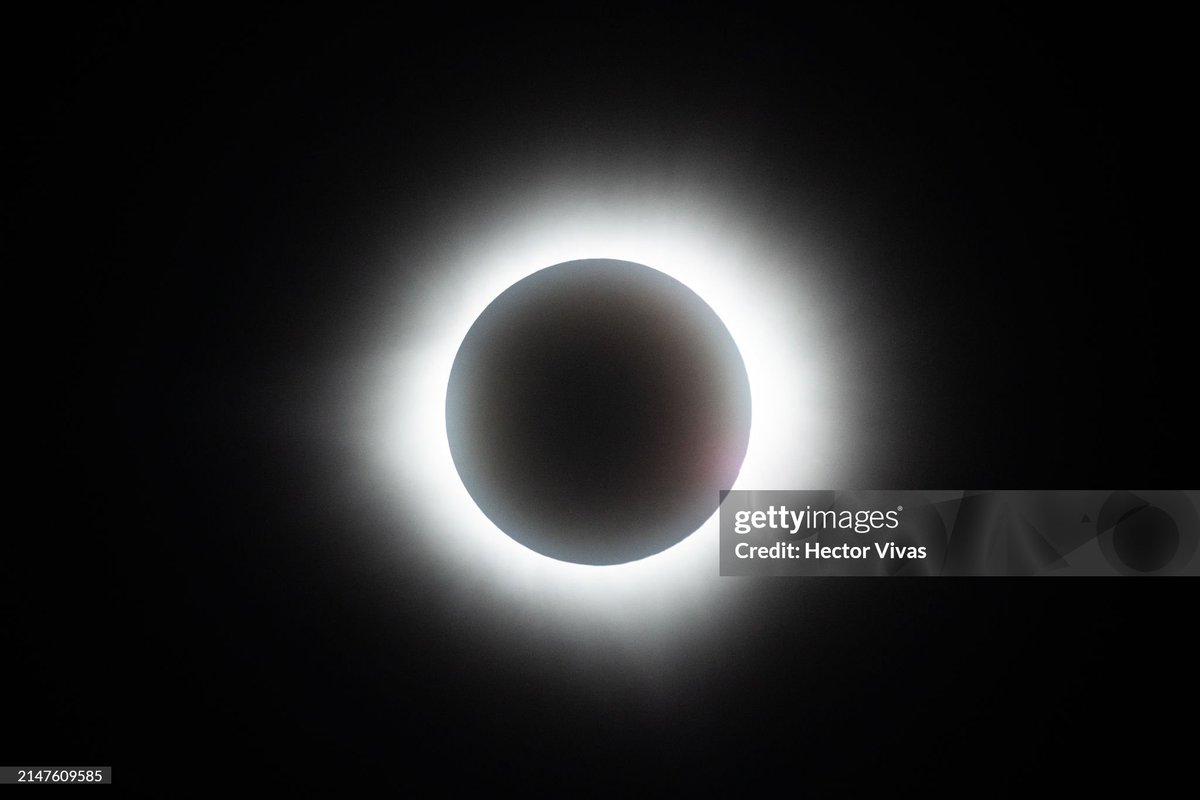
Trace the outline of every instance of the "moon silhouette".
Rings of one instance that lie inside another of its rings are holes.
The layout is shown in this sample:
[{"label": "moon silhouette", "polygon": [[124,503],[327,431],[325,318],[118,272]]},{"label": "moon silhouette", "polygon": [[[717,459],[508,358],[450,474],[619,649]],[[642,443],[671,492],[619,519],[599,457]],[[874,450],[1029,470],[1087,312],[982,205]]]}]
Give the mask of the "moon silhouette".
[{"label": "moon silhouette", "polygon": [[721,490],[731,488],[745,457],[751,422],[750,386],[742,357],[730,333],[715,312],[690,288],[661,272],[626,260],[588,259],[557,264],[527,276],[500,294],[479,316],[465,336],[453,363],[446,396],[447,437],[455,467],[472,499],[498,528],[522,545],[554,559],[592,565],[618,564],[641,559],[669,548],[695,531],[718,508]]}]

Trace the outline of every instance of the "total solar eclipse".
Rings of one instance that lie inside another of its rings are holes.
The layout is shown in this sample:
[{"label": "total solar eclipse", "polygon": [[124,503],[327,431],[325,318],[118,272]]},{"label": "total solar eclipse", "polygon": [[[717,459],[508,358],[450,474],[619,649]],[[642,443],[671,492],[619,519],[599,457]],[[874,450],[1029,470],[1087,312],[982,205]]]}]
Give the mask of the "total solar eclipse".
[{"label": "total solar eclipse", "polygon": [[749,380],[740,352],[719,316],[687,286],[657,270],[629,261],[592,259],[564,262],[535,272],[506,289],[481,313],[467,333],[452,365],[446,396],[447,437],[456,470],[477,506],[507,535],[532,550],[558,560],[593,565],[621,564],[656,554],[686,538],[717,510],[721,490],[733,486],[747,449],[751,417]]}]

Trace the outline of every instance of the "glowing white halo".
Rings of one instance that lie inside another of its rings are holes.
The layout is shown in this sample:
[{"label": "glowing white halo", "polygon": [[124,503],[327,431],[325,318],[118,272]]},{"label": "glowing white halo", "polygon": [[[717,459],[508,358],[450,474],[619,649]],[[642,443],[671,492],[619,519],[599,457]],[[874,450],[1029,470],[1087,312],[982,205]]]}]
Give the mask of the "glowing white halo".
[{"label": "glowing white halo", "polygon": [[420,268],[426,283],[404,288],[388,375],[373,388],[376,453],[394,477],[394,500],[419,524],[423,552],[468,605],[505,620],[540,627],[549,625],[587,637],[599,630],[658,636],[695,630],[712,622],[720,599],[737,591],[742,582],[718,576],[717,516],[669,550],[633,563],[600,567],[560,562],[531,551],[504,534],[479,510],[462,484],[451,459],[445,431],[444,402],[450,369],[464,336],[479,314],[505,289],[536,270],[579,258],[612,258],[642,263],[680,280],[707,302],[723,320],[741,351],[749,377],[753,409],[749,447],[735,488],[800,488],[830,486],[829,445],[836,432],[837,396],[829,389],[838,383],[831,352],[820,346],[825,310],[818,294],[798,280],[805,268],[795,245],[756,227],[750,219],[691,196],[580,196],[551,192],[538,197],[509,198],[502,208],[465,212],[445,246]]}]

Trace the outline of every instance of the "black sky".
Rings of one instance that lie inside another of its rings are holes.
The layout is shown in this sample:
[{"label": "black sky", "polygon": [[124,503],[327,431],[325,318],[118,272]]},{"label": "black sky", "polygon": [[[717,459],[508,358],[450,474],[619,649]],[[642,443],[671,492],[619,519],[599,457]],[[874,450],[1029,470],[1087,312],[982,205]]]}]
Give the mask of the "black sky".
[{"label": "black sky", "polygon": [[[9,259],[15,358],[9,391],[27,399],[5,557],[10,675],[0,762],[114,765],[119,782],[286,783],[447,781],[523,787],[696,786],[734,790],[777,773],[801,791],[812,780],[934,786],[964,767],[979,779],[1157,782],[1187,752],[1167,725],[1195,719],[1187,656],[1195,594],[1191,581],[874,580],[841,582],[815,602],[794,579],[754,585],[756,614],[713,664],[675,670],[668,699],[654,702],[610,664],[595,681],[579,675],[548,640],[520,650],[451,616],[430,576],[364,569],[371,530],[412,533],[410,520],[380,520],[355,504],[355,454],[309,425],[309,412],[353,399],[330,389],[381,311],[377,287],[438,277],[382,258],[381,231],[403,245],[444,229],[446,210],[515,180],[527,164],[589,158],[593,168],[663,160],[696,147],[726,147],[744,199],[782,228],[817,221],[854,267],[825,278],[855,317],[841,348],[872,381],[864,412],[873,425],[861,488],[1190,488],[1196,486],[1194,401],[1183,384],[1195,373],[1194,299],[1178,283],[1189,265],[1180,243],[1177,20],[997,6],[949,15],[892,9],[627,13],[604,7],[556,12],[218,12],[134,5],[14,19],[8,61],[19,248]],[[795,619],[824,619],[819,633],[796,637]],[[445,753],[461,770],[430,773]]]}]

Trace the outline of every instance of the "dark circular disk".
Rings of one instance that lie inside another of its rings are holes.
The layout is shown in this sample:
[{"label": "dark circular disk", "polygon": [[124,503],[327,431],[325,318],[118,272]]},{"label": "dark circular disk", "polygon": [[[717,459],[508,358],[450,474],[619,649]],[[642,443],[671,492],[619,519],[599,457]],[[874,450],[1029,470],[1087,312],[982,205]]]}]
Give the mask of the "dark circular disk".
[{"label": "dark circular disk", "polygon": [[1114,530],[1113,544],[1120,559],[1131,568],[1140,572],[1154,572],[1168,565],[1175,557],[1180,545],[1180,537],[1178,527],[1170,515],[1158,507],[1148,506],[1128,514],[1119,521]]},{"label": "dark circular disk", "polygon": [[562,561],[599,565],[629,562],[660,552],[687,537],[717,510],[721,490],[731,488],[745,454],[750,430],[750,390],[744,363],[731,335],[714,311],[684,284],[654,269],[628,261],[589,259],[556,264],[524,278],[499,295],[472,324],[454,360],[447,391],[446,414],[448,440],[455,466],[472,499],[502,531],[532,550]]}]

